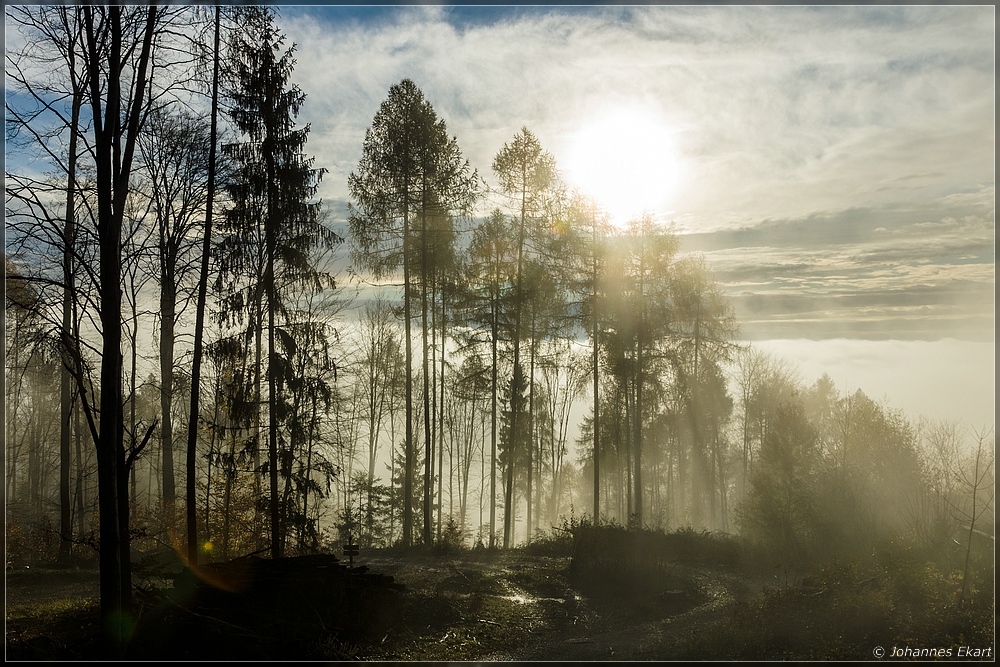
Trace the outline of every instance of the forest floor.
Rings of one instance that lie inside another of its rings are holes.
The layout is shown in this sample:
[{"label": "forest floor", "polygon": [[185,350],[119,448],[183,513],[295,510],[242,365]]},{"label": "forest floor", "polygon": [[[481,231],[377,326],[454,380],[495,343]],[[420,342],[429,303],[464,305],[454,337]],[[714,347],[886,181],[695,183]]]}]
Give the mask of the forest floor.
[{"label": "forest floor", "polygon": [[[360,557],[355,564],[392,577],[404,587],[397,622],[378,641],[344,642],[327,656],[331,659],[435,661],[647,660],[668,658],[692,637],[708,630],[723,618],[721,612],[747,591],[748,583],[740,577],[678,565],[658,590],[625,594],[607,589],[591,590],[572,581],[569,556],[536,556],[517,549],[509,552],[459,552],[452,555],[415,554]],[[34,568],[7,573],[6,639],[8,659],[58,659],[87,657],[97,642],[97,571],[91,568],[61,570]]]},{"label": "forest floor", "polygon": [[370,659],[508,661],[578,661],[670,659],[692,637],[707,631],[724,617],[722,612],[750,589],[749,582],[737,576],[678,565],[674,566],[662,585],[639,593],[583,585],[572,576],[569,557],[540,556],[517,552],[504,552],[473,557],[437,558],[429,556],[418,559],[375,558],[368,561],[373,570],[389,574],[408,587],[407,605],[412,607],[403,626],[364,656]]},{"label": "forest floor", "polygon": [[[200,655],[198,647],[189,649],[185,659],[227,659],[351,661],[601,661],[802,659],[875,660],[880,645],[890,649],[901,635],[949,647],[961,636],[961,643],[992,648],[995,620],[992,601],[972,618],[958,619],[951,613],[915,620],[916,612],[887,601],[890,580],[857,579],[806,585],[802,575],[762,577],[735,567],[666,563],[655,578],[630,586],[575,572],[570,557],[520,549],[508,551],[473,550],[440,554],[420,550],[371,552],[356,559],[356,570],[388,575],[404,587],[392,604],[391,622],[369,637],[324,636],[308,642],[256,643],[231,632],[233,616],[212,630],[212,655]],[[89,568],[57,570],[31,568],[7,572],[6,651],[7,660],[94,660],[99,633],[96,569]],[[181,626],[170,635],[172,643],[189,632]],[[153,643],[140,659],[158,659]],[[282,619],[289,628],[297,619]]]}]

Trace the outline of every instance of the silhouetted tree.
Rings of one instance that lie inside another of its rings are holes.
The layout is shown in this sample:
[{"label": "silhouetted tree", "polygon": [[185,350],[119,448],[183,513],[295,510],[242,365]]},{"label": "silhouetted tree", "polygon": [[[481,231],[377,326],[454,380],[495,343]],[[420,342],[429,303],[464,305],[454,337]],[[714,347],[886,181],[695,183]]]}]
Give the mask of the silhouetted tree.
[{"label": "silhouetted tree", "polygon": [[[273,11],[264,8],[249,12],[243,29],[232,38],[228,63],[232,66],[229,115],[244,140],[224,147],[234,166],[228,189],[233,205],[227,216],[225,250],[229,275],[259,275],[260,282],[246,286],[240,294],[252,294],[251,303],[263,304],[260,312],[251,314],[266,320],[267,340],[269,514],[272,556],[279,557],[284,539],[279,493],[278,408],[280,373],[289,368],[287,360],[281,360],[277,337],[289,338],[278,329],[294,290],[320,290],[331,281],[315,268],[311,251],[317,246],[334,244],[338,238],[320,223],[320,202],[313,201],[323,170],[313,167],[313,160],[302,153],[310,128],[294,128],[294,121],[306,96],[297,86],[288,84],[294,64],[294,48],[284,49],[284,37],[275,29]],[[242,310],[247,304],[239,298],[229,305]]]},{"label": "silhouetted tree", "polygon": [[[84,8],[85,47],[92,115],[93,151],[96,169],[97,222],[100,257],[99,281],[102,343],[99,430],[97,443],[100,516],[101,611],[115,650],[120,650],[124,641],[124,612],[131,607],[131,573],[129,548],[127,498],[125,487],[129,465],[123,445],[121,334],[121,232],[134,154],[143,116],[158,8],[153,6],[128,12],[119,6]],[[132,71],[130,77],[122,73],[127,67]]]},{"label": "silhouetted tree", "polygon": [[490,353],[491,435],[490,474],[490,527],[489,546],[493,549],[496,529],[496,484],[498,453],[499,353],[503,323],[509,319],[510,294],[517,246],[512,238],[512,225],[499,209],[494,209],[490,216],[474,229],[469,248],[462,317],[467,327],[465,334],[471,345],[483,345],[482,334],[486,335]]},{"label": "silhouetted tree", "polygon": [[[476,176],[462,157],[455,138],[449,136],[444,122],[412,81],[405,79],[392,87],[366,133],[363,155],[356,170],[348,177],[352,201],[349,220],[355,261],[381,279],[402,267],[404,286],[404,336],[406,363],[406,460],[404,474],[403,542],[408,545],[412,540],[413,411],[412,312],[412,275],[415,268],[419,278],[422,322],[424,405],[425,476],[429,476],[432,441],[430,430],[430,403],[427,295],[430,267],[431,236],[436,227],[434,222],[448,222],[453,212],[466,210],[474,201]],[[424,491],[423,536],[425,542],[431,541],[430,491],[431,480],[425,479]]]}]

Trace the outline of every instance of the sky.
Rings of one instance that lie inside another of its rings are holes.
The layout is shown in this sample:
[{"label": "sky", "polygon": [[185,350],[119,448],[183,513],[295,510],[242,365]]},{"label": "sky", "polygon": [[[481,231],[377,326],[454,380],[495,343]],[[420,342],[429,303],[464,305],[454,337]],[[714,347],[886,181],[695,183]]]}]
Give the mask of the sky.
[{"label": "sky", "polygon": [[741,323],[741,337],[796,365],[807,385],[826,371],[843,391],[860,389],[915,418],[951,419],[976,427],[993,425],[995,388],[995,8],[991,6],[707,6],[361,7],[283,6],[278,23],[298,50],[294,80],[308,96],[299,119],[312,125],[308,149],[328,171],[320,192],[334,221],[346,219],[347,178],[361,156],[365,131],[392,84],[409,77],[421,88],[474,168],[492,185],[492,156],[524,126],[553,154],[564,180],[596,197],[620,223],[645,210],[682,235],[682,252],[702,253]]},{"label": "sky", "polygon": [[[277,21],[298,59],[292,78],[307,96],[298,120],[311,126],[307,150],[326,171],[319,193],[334,225],[345,229],[348,175],[359,164],[366,130],[391,86],[408,77],[420,87],[470,162],[491,186],[493,156],[525,126],[553,156],[566,182],[597,198],[619,225],[641,210],[676,228],[683,253],[701,253],[732,305],[741,327],[740,338],[791,362],[807,385],[827,372],[841,391],[860,389],[915,418],[954,419],[971,426],[993,425],[995,406],[995,6],[331,6],[282,6]],[[491,194],[481,204],[486,210],[502,202]]]}]

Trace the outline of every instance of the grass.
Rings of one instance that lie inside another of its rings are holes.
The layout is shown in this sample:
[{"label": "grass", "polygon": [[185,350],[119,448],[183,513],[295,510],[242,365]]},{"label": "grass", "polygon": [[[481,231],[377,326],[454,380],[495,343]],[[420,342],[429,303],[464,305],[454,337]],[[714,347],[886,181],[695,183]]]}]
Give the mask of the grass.
[{"label": "grass", "polygon": [[98,658],[100,632],[99,609],[96,597],[79,597],[20,604],[7,609],[6,620],[6,659],[12,661],[24,660],[41,661],[75,659],[86,660]]},{"label": "grass", "polygon": [[6,612],[6,619],[8,624],[28,621],[43,625],[53,622],[60,616],[66,613],[86,608],[97,603],[97,596],[88,596],[84,597],[72,597],[53,599],[22,602],[8,606]]}]

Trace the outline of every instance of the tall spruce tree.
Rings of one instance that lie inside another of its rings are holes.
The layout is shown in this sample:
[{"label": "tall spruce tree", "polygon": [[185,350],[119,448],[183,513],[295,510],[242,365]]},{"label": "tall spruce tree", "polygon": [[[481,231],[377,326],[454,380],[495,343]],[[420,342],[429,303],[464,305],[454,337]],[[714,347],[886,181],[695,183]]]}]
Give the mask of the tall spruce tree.
[{"label": "tall spruce tree", "polygon": [[[269,486],[268,503],[272,557],[281,557],[284,540],[279,494],[278,406],[280,374],[292,366],[280,356],[276,336],[286,340],[289,332],[279,331],[279,324],[286,316],[298,290],[321,290],[326,282],[313,263],[313,250],[317,245],[334,243],[338,238],[320,223],[320,203],[313,200],[324,170],[315,168],[313,159],[303,153],[310,127],[295,128],[295,121],[306,95],[289,81],[294,65],[294,47],[284,49],[284,38],[274,25],[274,12],[266,8],[246,8],[244,28],[233,36],[229,49],[230,82],[228,114],[243,140],[224,147],[234,170],[228,188],[233,203],[223,226],[226,236],[223,242],[224,269],[237,286],[227,306],[242,315],[250,315],[246,333],[254,332],[260,342],[262,329],[267,333],[268,435],[267,466]],[[256,374],[258,386],[261,373]]]}]

